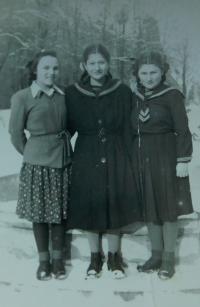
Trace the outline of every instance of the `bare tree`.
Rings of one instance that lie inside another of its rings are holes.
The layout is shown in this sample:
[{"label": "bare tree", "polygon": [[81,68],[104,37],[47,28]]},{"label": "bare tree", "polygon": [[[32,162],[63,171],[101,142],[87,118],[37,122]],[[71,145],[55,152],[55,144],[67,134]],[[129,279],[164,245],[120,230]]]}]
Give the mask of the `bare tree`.
[{"label": "bare tree", "polygon": [[180,86],[183,93],[186,98],[185,103],[188,104],[189,100],[187,99],[189,91],[191,74],[190,75],[189,64],[189,43],[187,39],[184,40],[184,41],[177,46],[174,50],[173,54],[171,55],[172,63],[172,70],[175,74],[175,78]]},{"label": "bare tree", "polygon": [[[128,11],[128,7],[124,5],[116,15],[116,20],[119,28],[119,32],[118,49],[118,55],[121,57],[125,56],[126,42],[126,36],[125,38],[126,32],[126,27],[128,20],[129,16]],[[119,63],[119,71],[120,77],[123,81],[124,79],[124,62],[122,61],[120,62]]]}]

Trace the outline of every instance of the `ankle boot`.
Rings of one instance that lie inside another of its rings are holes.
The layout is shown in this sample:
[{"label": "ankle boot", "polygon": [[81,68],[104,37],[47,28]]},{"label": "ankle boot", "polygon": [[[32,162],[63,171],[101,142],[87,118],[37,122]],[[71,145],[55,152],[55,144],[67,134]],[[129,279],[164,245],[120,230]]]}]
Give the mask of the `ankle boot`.
[{"label": "ankle boot", "polygon": [[62,280],[66,278],[66,271],[64,263],[62,259],[53,259],[52,262],[52,273],[55,279],[57,279]]},{"label": "ankle boot", "polygon": [[102,258],[102,256],[100,252],[96,252],[98,253],[91,253],[91,257],[90,264],[87,270],[87,278],[89,277],[93,278],[96,277],[100,277],[102,270],[103,263]]},{"label": "ankle boot", "polygon": [[172,278],[175,273],[175,253],[173,252],[164,252],[163,255],[162,260],[162,264],[160,269],[158,273],[158,277],[163,280],[166,280]]},{"label": "ankle boot", "polygon": [[152,251],[152,256],[142,265],[138,265],[137,268],[138,272],[152,273],[153,272],[159,269],[160,269],[162,262],[162,252],[160,251]]},{"label": "ankle boot", "polygon": [[40,261],[40,263],[36,273],[36,276],[38,280],[43,280],[43,281],[51,279],[51,265],[49,261]]},{"label": "ankle boot", "polygon": [[122,260],[118,252],[114,253],[108,252],[108,259],[107,264],[108,270],[112,272],[114,278],[117,279],[124,278],[125,276],[125,272],[122,265]]},{"label": "ankle boot", "polygon": [[122,267],[124,268],[128,268],[128,266],[127,261],[126,263],[124,259],[121,251],[116,252],[118,253],[118,256],[121,262]]},{"label": "ankle boot", "polygon": [[39,280],[43,280],[43,281],[51,279],[51,270],[50,257],[49,252],[40,252],[39,255],[39,265],[36,274],[37,279]]},{"label": "ankle boot", "polygon": [[62,280],[66,278],[66,271],[62,255],[62,251],[58,250],[53,250],[52,253],[52,273],[55,279],[57,279]]}]

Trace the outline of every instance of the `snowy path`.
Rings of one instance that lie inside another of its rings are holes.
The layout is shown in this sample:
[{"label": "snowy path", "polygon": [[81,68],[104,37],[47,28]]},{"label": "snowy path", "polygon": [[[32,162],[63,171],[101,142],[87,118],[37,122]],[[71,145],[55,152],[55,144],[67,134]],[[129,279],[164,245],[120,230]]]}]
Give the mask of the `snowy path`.
[{"label": "snowy path", "polygon": [[[124,256],[129,265],[127,272],[127,278],[120,280],[113,280],[107,271],[105,264],[102,277],[97,280],[84,280],[85,272],[88,264],[89,258],[88,244],[84,236],[80,234],[75,234],[72,243],[72,258],[71,265],[67,264],[68,278],[64,281],[59,281],[53,280],[46,282],[37,281],[35,277],[35,271],[37,267],[37,255],[35,247],[30,223],[18,219],[15,214],[16,202],[8,202],[4,203],[0,203],[0,234],[1,238],[0,247],[1,252],[0,257],[1,268],[0,275],[0,296],[2,304],[0,306],[5,307],[23,307],[27,306],[34,307],[53,307],[71,306],[78,307],[84,304],[88,307],[92,306],[105,307],[115,306],[150,307],[165,307],[166,298],[168,307],[170,301],[177,302],[176,306],[188,307],[189,297],[192,297],[192,304],[190,301],[190,307],[197,307],[200,299],[200,260],[199,253],[200,249],[199,240],[199,227],[200,222],[197,214],[192,215],[190,219],[185,219],[180,222],[178,245],[177,272],[173,279],[169,281],[163,282],[158,279],[156,274],[139,274],[136,269],[137,263],[142,262],[149,254],[149,243],[144,231],[140,231],[138,235],[126,235],[123,239],[123,244],[122,248]],[[103,243],[106,251],[108,245],[104,238]],[[183,237],[183,228],[185,233]]]}]

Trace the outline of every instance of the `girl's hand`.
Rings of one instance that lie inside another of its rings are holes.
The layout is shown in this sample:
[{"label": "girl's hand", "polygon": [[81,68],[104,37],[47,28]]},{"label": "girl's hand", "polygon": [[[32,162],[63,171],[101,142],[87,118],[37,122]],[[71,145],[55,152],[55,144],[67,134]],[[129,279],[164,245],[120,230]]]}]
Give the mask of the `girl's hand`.
[{"label": "girl's hand", "polygon": [[189,174],[188,167],[188,163],[177,163],[176,168],[176,176],[179,177],[187,177]]}]

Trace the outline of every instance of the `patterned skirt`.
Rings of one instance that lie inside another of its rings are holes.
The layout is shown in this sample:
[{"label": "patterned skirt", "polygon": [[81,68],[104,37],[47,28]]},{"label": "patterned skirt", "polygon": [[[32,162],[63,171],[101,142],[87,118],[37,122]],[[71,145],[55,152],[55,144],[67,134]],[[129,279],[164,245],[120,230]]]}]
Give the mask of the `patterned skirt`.
[{"label": "patterned skirt", "polygon": [[69,167],[63,168],[53,168],[36,165],[32,165],[28,163],[23,163],[20,174],[20,178],[18,200],[16,211],[17,214],[20,218],[24,218],[32,222],[39,223],[54,223],[59,224],[63,219],[66,220],[67,218],[67,213],[69,197],[69,192],[70,176],[71,170]]}]

